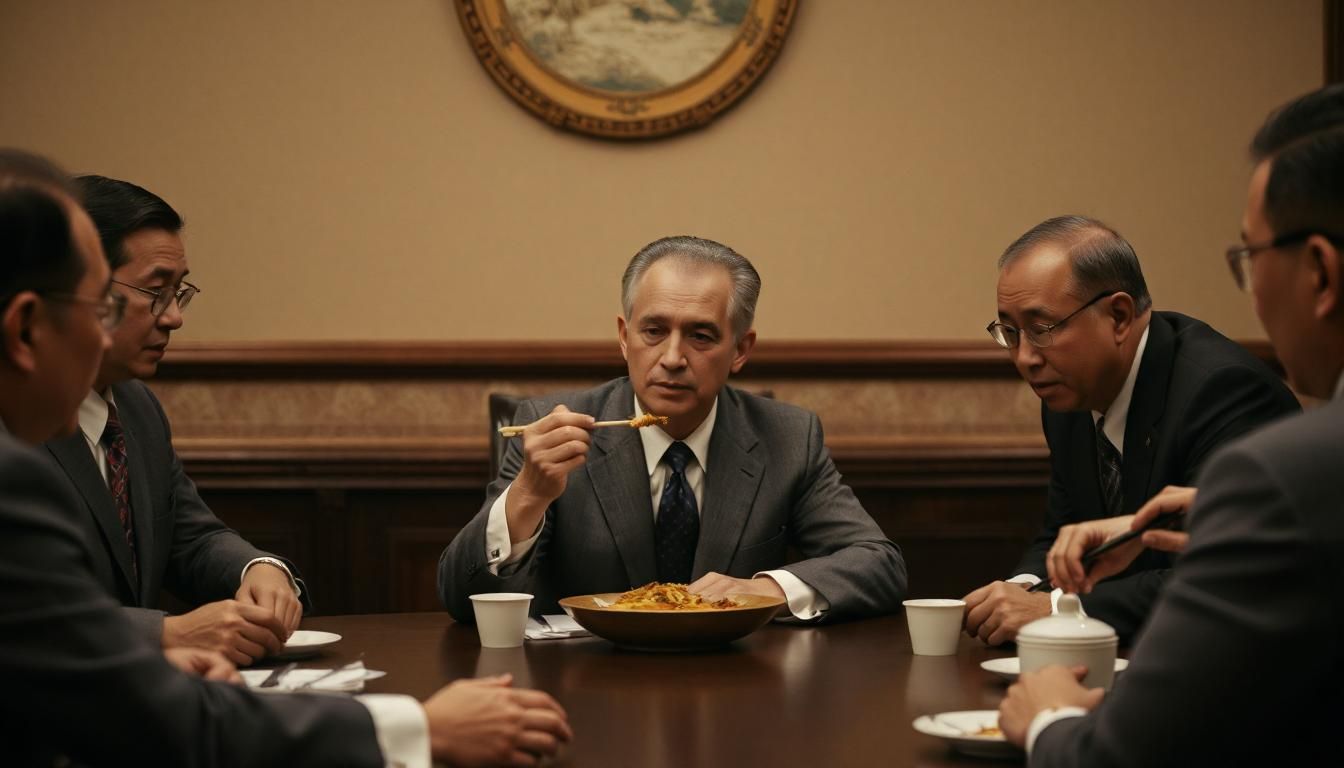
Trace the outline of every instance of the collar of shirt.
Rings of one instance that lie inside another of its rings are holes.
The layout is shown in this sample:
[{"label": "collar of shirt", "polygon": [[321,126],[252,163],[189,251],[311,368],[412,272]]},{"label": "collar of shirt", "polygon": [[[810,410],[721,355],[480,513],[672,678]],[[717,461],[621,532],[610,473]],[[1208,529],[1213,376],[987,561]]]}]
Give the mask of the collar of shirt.
[{"label": "collar of shirt", "polygon": [[114,401],[110,388],[106,399],[97,392],[92,390],[80,404],[78,414],[78,420],[80,429],[90,446],[95,446],[99,444],[106,427],[109,413],[108,403]]},{"label": "collar of shirt", "polygon": [[[658,467],[665,452],[676,441],[661,428],[644,428],[639,431],[645,455],[648,473],[651,478]],[[708,449],[717,413],[717,396],[706,419],[683,441],[692,452],[701,468],[707,468]],[[636,396],[634,406],[635,418],[641,417],[644,413]]]},{"label": "collar of shirt", "polygon": [[1128,374],[1122,389],[1105,413],[1092,411],[1094,426],[1105,415],[1106,421],[1103,432],[1122,457],[1124,446],[1125,425],[1134,387],[1149,335],[1150,327],[1146,327],[1142,335]]}]

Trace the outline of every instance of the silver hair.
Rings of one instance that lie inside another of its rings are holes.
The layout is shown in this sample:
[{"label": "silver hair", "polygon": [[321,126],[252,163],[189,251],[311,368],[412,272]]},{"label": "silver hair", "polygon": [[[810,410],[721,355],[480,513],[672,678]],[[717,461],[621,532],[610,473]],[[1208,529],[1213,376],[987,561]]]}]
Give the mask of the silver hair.
[{"label": "silver hair", "polygon": [[729,300],[728,309],[735,340],[739,340],[751,329],[761,286],[761,278],[749,260],[723,244],[703,238],[683,235],[662,238],[643,247],[629,262],[622,279],[622,307],[627,321],[631,320],[634,292],[637,284],[650,267],[663,258],[672,257],[694,264],[720,266],[728,271],[733,287]]}]

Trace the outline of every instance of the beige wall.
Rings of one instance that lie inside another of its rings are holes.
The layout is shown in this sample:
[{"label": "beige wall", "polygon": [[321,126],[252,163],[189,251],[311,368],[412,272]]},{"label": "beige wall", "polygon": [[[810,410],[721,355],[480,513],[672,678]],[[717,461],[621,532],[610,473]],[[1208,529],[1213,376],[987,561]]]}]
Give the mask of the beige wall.
[{"label": "beige wall", "polygon": [[774,338],[978,338],[993,313],[994,256],[1017,234],[1046,216],[1072,211],[1102,216],[1129,236],[1139,251],[1158,305],[1202,316],[1236,337],[1259,336],[1251,310],[1227,277],[1220,250],[1237,235],[1246,175],[1245,144],[1268,109],[1322,81],[1320,0],[1016,0],[805,0],[781,58],[756,92],[705,131],[652,143],[614,144],[558,133],[519,109],[488,78],[468,48],[449,0],[247,0],[226,3],[177,0],[8,0],[0,5],[0,143],[48,152],[72,169],[132,179],[162,194],[186,215],[192,273],[206,291],[191,310],[184,339],[603,339],[613,334],[619,272],[634,249],[658,235],[688,232],[724,240],[754,259],[766,279],[757,327]]}]

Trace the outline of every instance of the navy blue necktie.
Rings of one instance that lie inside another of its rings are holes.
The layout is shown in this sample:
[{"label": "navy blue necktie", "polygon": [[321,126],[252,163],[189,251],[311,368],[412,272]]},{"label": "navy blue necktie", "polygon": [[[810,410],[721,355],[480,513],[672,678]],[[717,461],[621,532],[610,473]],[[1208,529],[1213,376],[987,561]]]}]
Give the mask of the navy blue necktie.
[{"label": "navy blue necktie", "polygon": [[1123,507],[1123,498],[1121,484],[1121,476],[1122,458],[1119,452],[1104,433],[1104,418],[1097,420],[1095,427],[1097,447],[1097,457],[1099,481],[1107,516],[1113,517],[1121,515]]},{"label": "navy blue necktie", "polygon": [[668,465],[670,472],[662,492],[655,528],[656,560],[659,582],[690,584],[699,530],[699,516],[695,496],[685,476],[687,463],[694,460],[694,455],[685,443],[679,441],[671,444],[661,460]]}]

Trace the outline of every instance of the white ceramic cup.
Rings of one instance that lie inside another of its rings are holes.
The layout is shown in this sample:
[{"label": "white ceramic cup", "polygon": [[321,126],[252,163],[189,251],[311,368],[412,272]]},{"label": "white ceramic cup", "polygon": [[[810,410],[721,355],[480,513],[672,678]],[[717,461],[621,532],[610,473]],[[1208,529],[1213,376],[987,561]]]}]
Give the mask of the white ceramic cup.
[{"label": "white ceramic cup", "polygon": [[469,596],[472,602],[481,645],[487,648],[509,648],[522,646],[531,602],[533,595],[524,593],[483,593]]},{"label": "white ceramic cup", "polygon": [[962,627],[965,601],[952,599],[917,599],[903,601],[914,655],[937,656],[955,655],[958,646]]}]

